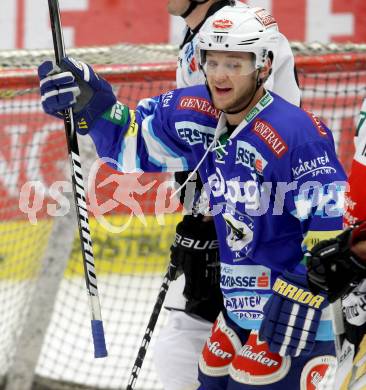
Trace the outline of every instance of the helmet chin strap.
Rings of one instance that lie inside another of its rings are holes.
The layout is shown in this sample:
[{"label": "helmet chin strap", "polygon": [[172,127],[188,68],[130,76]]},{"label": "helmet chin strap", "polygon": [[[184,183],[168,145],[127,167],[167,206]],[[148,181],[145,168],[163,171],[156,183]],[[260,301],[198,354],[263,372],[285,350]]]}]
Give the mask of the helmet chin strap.
[{"label": "helmet chin strap", "polygon": [[184,18],[188,17],[197,6],[201,4],[205,3],[210,0],[196,1],[194,1],[190,0],[190,4],[187,10],[182,14],[180,16]]}]

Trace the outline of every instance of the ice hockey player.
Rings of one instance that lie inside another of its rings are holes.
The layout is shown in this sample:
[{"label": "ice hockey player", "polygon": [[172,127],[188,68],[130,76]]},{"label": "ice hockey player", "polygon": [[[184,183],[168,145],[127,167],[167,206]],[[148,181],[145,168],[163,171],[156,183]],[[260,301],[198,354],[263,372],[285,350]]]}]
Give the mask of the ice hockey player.
[{"label": "ice hockey player", "polygon": [[[171,283],[165,302],[165,307],[169,309],[168,321],[159,334],[154,350],[154,361],[158,375],[165,388],[171,390],[180,390],[189,387],[197,387],[197,361],[214,321],[222,308],[222,296],[219,283],[220,271],[216,232],[212,218],[203,214],[207,208],[202,198],[196,200],[193,210],[193,215],[186,215],[177,227],[177,235],[202,243],[210,240],[210,250],[187,248],[177,243],[172,247],[172,256],[180,260],[182,270],[177,280]],[[198,32],[207,18],[225,6],[249,7],[241,2],[230,0],[169,0],[167,9],[170,14],[183,17],[187,25],[185,36],[181,45],[177,65],[177,88],[205,84],[205,77],[198,63],[196,52]],[[272,65],[272,73],[266,83],[266,87],[297,106],[300,101],[300,92],[295,79],[293,56],[287,38],[281,36],[276,59]],[[176,182],[181,185],[187,179],[189,172],[180,172],[175,174]],[[267,12],[259,8],[253,8],[263,20]],[[184,353],[178,355],[173,352],[182,345],[185,345]],[[196,182],[196,189],[201,190],[199,178]],[[180,199],[184,202],[185,192],[183,188]],[[273,22],[270,28],[275,28]]]},{"label": "ice hockey player", "polygon": [[337,382],[339,389],[344,390],[351,388],[366,388],[366,257],[366,188],[364,184],[366,176],[366,98],[362,106],[355,138],[356,151],[354,157],[349,178],[349,188],[346,195],[346,207],[344,219],[347,230],[334,239],[322,241],[313,248],[308,259],[308,273],[309,283],[313,291],[326,291],[331,302],[342,298],[343,315],[345,332],[341,351],[338,357],[339,365],[337,372]]},{"label": "ice hockey player", "polygon": [[[308,290],[305,269],[300,264],[308,244],[320,237],[334,237],[341,231],[342,222],[345,175],[335,153],[331,131],[312,114],[304,111],[263,87],[271,72],[272,62],[276,60],[279,35],[277,28],[270,29],[271,21],[265,17],[265,24],[250,10],[224,7],[206,21],[199,33],[199,58],[207,79],[207,84],[170,91],[158,97],[143,99],[133,111],[116,100],[110,86],[95,74],[90,66],[68,58],[62,59],[62,68],[69,70],[60,74],[48,60],[39,67],[43,109],[50,114],[60,117],[60,110],[73,105],[78,132],[91,135],[100,157],[108,157],[116,160],[112,167],[123,172],[198,170],[208,197],[219,241],[221,269],[220,283],[224,299],[224,308],[217,318],[199,360],[199,389],[245,389],[278,390],[286,386],[292,389],[304,389],[307,383],[324,383],[331,380],[328,368],[335,364],[335,349],[327,299],[323,294],[314,295]],[[86,99],[84,83],[78,85],[77,78],[84,80],[93,94]],[[180,354],[185,345],[173,352]]]}]

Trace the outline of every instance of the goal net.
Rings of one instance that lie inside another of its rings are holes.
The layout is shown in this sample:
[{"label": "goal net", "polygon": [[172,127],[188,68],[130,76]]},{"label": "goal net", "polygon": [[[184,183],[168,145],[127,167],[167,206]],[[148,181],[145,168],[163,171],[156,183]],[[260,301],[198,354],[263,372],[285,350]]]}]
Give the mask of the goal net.
[{"label": "goal net", "polygon": [[[169,251],[176,225],[183,217],[169,199],[173,182],[170,174],[117,174],[98,162],[91,142],[85,137],[79,139],[85,183],[88,188],[91,231],[94,247],[101,305],[109,356],[105,359],[94,359],[90,330],[90,318],[77,230],[74,217],[63,123],[42,113],[38,91],[36,68],[45,58],[53,58],[52,51],[13,51],[0,53],[0,303],[2,311],[0,326],[0,378],[5,389],[111,389],[125,388],[169,259]],[[293,43],[300,86],[302,90],[302,106],[318,115],[333,130],[339,156],[346,170],[350,167],[354,149],[353,136],[366,85],[366,47],[359,45],[308,45]],[[120,101],[132,106],[141,98],[163,93],[174,87],[176,47],[161,45],[119,45],[115,46],[69,50],[69,55],[94,65],[98,72],[110,81]],[[162,388],[155,374],[151,353],[156,335],[167,317],[163,309],[136,388],[150,390]]]}]

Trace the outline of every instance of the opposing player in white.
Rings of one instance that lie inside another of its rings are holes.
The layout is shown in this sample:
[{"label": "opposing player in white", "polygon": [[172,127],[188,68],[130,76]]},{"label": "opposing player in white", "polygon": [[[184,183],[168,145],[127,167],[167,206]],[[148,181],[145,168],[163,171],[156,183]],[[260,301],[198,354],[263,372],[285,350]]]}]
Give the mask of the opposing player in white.
[{"label": "opposing player in white", "polygon": [[[186,215],[183,220],[177,227],[177,234],[197,243],[196,247],[210,247],[210,250],[203,251],[185,247],[176,242],[172,249],[172,256],[180,257],[182,266],[179,278],[171,283],[165,303],[166,308],[170,310],[168,321],[156,340],[154,351],[154,362],[160,379],[167,390],[180,390],[197,386],[197,361],[213,324],[222,308],[222,296],[219,284],[220,273],[217,240],[213,220],[205,214],[207,208],[202,200],[195,203],[193,215]],[[185,36],[181,45],[177,65],[177,87],[184,87],[206,83],[205,76],[200,68],[196,54],[197,34],[207,18],[228,4],[242,9],[251,7],[239,1],[225,0],[168,0],[168,12],[173,15],[183,17],[187,25]],[[265,84],[266,88],[278,94],[291,103],[300,105],[300,91],[295,78],[294,59],[287,39],[281,34],[281,38],[278,44],[277,55],[273,63],[273,72]],[[258,18],[267,28],[278,29],[275,19],[262,8],[252,8]],[[176,174],[176,181],[181,184],[186,180],[188,172]],[[180,198],[183,204],[185,192],[183,191]],[[196,189],[200,192],[201,186],[197,185]]]}]

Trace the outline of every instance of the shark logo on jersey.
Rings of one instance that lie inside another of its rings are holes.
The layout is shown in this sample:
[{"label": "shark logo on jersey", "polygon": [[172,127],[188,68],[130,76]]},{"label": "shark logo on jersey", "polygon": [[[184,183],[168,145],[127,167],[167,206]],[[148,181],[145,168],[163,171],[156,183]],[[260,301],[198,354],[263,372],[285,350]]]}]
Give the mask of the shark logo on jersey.
[{"label": "shark logo on jersey", "polygon": [[[231,250],[235,252],[241,252],[244,248],[247,255],[250,251],[250,249],[248,246],[252,241],[253,238],[252,223],[251,219],[248,216],[244,215],[241,216],[237,215],[238,219],[234,218],[234,216],[230,213],[223,213],[223,217],[226,223],[227,231],[226,240],[227,244]],[[239,258],[235,261],[239,261],[243,258]]]}]

